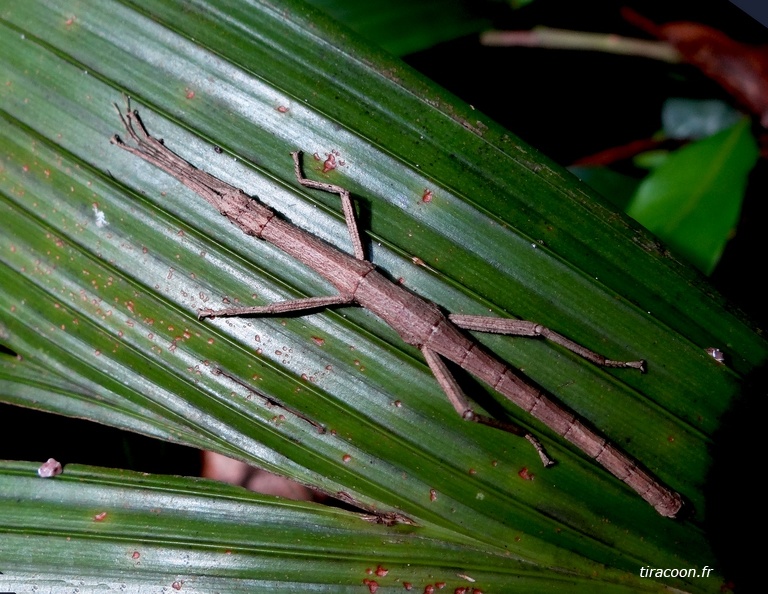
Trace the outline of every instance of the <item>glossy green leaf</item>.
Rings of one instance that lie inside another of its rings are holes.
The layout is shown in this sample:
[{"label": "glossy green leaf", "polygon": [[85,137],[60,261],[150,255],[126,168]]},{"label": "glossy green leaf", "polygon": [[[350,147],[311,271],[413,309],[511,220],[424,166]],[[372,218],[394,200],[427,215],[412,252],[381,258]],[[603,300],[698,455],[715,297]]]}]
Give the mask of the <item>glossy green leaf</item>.
[{"label": "glossy green leaf", "polygon": [[[5,591],[92,591],[209,593],[214,592],[381,592],[424,591],[428,585],[441,584],[449,592],[466,585],[484,591],[502,591],[512,581],[529,592],[548,592],[553,581],[574,591],[594,592],[595,581],[565,574],[554,581],[548,571],[511,558],[500,551],[494,553],[439,529],[404,525],[389,527],[344,510],[262,496],[210,481],[155,476],[70,465],[57,478],[41,480],[30,463],[6,463],[0,466],[0,526],[3,532],[1,588]],[[610,591],[635,592],[617,581]]]},{"label": "glossy green leaf", "polygon": [[[0,341],[22,357],[0,359],[3,400],[126,428],[222,452],[298,480],[376,513],[398,514],[452,542],[468,543],[487,554],[487,569],[510,588],[524,577],[519,561],[543,575],[542,589],[558,587],[564,575],[590,585],[589,591],[673,587],[707,591],[719,580],[639,578],[639,568],[715,565],[701,527],[708,513],[703,491],[711,465],[710,446],[742,378],[766,360],[766,343],[687,268],[672,260],[656,241],[598,199],[582,184],[488,119],[398,62],[299,2],[259,3],[241,0],[120,2],[71,0],[50,5],[30,2],[0,11],[0,211]],[[301,317],[199,321],[195,311],[227,302],[256,303],[329,293],[331,288],[277,249],[246,237],[180,183],[107,142],[120,126],[113,106],[124,92],[132,96],[150,130],[187,159],[261,199],[293,222],[345,250],[350,247],[337,199],[297,186],[288,152],[300,148],[308,154],[307,175],[349,187],[356,201],[370,259],[394,279],[452,312],[484,313],[536,320],[614,358],[647,358],[650,373],[600,370],[550,343],[479,335],[478,339],[599,428],[690,500],[694,516],[676,522],[661,517],[623,484],[494,392],[464,377],[465,387],[491,414],[514,419],[539,435],[561,464],[545,471],[525,440],[460,421],[418,353],[368,312],[347,308]],[[0,550],[1,572],[20,558],[13,547]],[[729,366],[719,365],[705,350],[713,346],[726,350]],[[328,154],[336,155],[338,169],[322,173]],[[108,573],[116,557],[105,550],[101,567]],[[518,474],[524,467],[536,476],[529,482]]]},{"label": "glossy green leaf", "polygon": [[627,210],[630,215],[664,240],[673,249],[707,274],[711,273],[720,258],[725,245],[737,223],[748,175],[757,160],[758,149],[750,131],[750,121],[745,119],[739,123],[710,137],[682,148],[669,155],[640,185]]}]

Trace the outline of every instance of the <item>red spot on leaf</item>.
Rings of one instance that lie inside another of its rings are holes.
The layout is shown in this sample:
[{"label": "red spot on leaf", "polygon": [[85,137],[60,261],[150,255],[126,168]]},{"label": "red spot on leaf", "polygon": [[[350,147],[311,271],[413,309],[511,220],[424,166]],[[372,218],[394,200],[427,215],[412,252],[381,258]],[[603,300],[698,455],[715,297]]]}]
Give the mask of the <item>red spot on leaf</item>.
[{"label": "red spot on leaf", "polygon": [[325,341],[326,340],[322,338],[317,336],[311,336],[312,339],[317,345],[322,346],[324,345]]},{"label": "red spot on leaf", "polygon": [[437,491],[434,489],[430,489],[430,501],[435,501],[437,498]]},{"label": "red spot on leaf", "polygon": [[363,584],[368,586],[368,588],[371,594],[375,594],[379,587],[379,585],[375,580],[371,580],[367,578],[363,580]]},{"label": "red spot on leaf", "polygon": [[183,582],[179,580],[177,580],[172,583],[171,587],[176,590],[181,590]]},{"label": "red spot on leaf", "polygon": [[425,188],[422,197],[422,202],[427,203],[431,202],[433,197],[433,192],[430,190]]},{"label": "red spot on leaf", "polygon": [[336,156],[332,153],[328,153],[323,165],[322,173],[327,173],[337,168],[338,166],[336,159]]},{"label": "red spot on leaf", "polygon": [[100,522],[104,520],[107,516],[107,512],[100,512],[93,517],[94,521]]},{"label": "red spot on leaf", "polygon": [[[342,462],[347,463],[351,460],[351,456],[348,454],[344,454],[342,458]],[[378,576],[378,573],[377,574]]]},{"label": "red spot on leaf", "polygon": [[435,588],[433,585],[430,584],[426,586],[424,590],[424,594],[434,594]]},{"label": "red spot on leaf", "polygon": [[195,92],[192,90],[188,88],[185,91],[185,96],[186,98],[191,100],[192,99],[195,97]]},{"label": "red spot on leaf", "polygon": [[388,570],[384,568],[380,565],[378,565],[376,570],[375,572],[377,576],[382,577],[386,576],[388,574]]},{"label": "red spot on leaf", "polygon": [[519,476],[525,480],[533,480],[535,475],[529,471],[528,467],[523,467],[518,473]]},{"label": "red spot on leaf", "polygon": [[412,590],[413,586],[412,583],[408,582],[403,582],[403,587],[404,585],[405,590],[409,591]]},{"label": "red spot on leaf", "polygon": [[140,554],[138,551],[134,551],[132,555],[132,559],[138,559],[140,558]]},{"label": "red spot on leaf", "polygon": [[276,110],[280,113],[287,113],[289,110],[289,108],[285,106],[281,105],[276,108]]}]

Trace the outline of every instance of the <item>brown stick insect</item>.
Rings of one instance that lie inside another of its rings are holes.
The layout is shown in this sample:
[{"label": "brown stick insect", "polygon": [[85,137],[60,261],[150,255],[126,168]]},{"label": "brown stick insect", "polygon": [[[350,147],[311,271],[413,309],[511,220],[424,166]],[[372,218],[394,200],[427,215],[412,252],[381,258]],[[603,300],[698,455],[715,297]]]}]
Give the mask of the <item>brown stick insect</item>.
[{"label": "brown stick insect", "polygon": [[684,503],[682,497],[662,483],[635,460],[562,405],[553,400],[483,348],[462,330],[468,330],[528,337],[543,337],[599,366],[645,370],[645,361],[616,361],[608,359],[535,322],[473,315],[446,315],[435,305],[386,278],[365,256],[349,192],[341,186],[306,179],[302,173],[300,152],[292,153],[297,181],[304,187],[339,194],[355,256],[346,253],[279,217],[271,210],[239,189],[195,167],[149,134],[138,114],[129,105],[124,115],[117,109],[124,128],[135,146],[125,144],[117,134],[110,139],[112,143],[163,170],[200,195],[246,234],[269,242],[318,273],[338,290],[337,295],[290,300],[263,306],[230,308],[217,310],[203,309],[198,312],[200,318],[249,315],[271,315],[312,310],[333,306],[360,306],[371,311],[392,327],[406,343],[418,347],[446,396],[462,419],[495,427],[525,437],[536,449],[546,467],[553,464],[538,440],[524,428],[476,413],[444,361],[452,362],[487,384],[576,446],[633,489],[663,516],[675,518]]}]

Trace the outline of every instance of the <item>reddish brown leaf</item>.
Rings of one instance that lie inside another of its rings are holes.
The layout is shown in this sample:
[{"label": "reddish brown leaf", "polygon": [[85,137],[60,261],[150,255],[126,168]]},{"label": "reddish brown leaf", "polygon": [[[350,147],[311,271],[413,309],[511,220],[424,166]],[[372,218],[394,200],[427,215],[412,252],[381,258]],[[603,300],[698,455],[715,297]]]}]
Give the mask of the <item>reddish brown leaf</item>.
[{"label": "reddish brown leaf", "polygon": [[754,46],[735,41],[717,29],[697,23],[689,22],[677,22],[657,25],[631,10],[625,9],[622,14],[626,19],[647,32],[673,45],[686,61],[700,69],[704,74],[718,83],[729,93],[747,110],[757,115],[763,127],[768,127],[768,49],[764,46]]}]

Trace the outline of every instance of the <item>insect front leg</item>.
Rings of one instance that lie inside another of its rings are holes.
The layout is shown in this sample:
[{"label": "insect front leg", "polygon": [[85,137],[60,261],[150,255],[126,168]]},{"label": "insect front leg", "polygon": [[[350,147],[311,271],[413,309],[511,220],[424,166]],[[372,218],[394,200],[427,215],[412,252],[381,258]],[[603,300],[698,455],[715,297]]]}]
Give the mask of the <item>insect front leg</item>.
[{"label": "insect front leg", "polygon": [[300,150],[291,153],[294,161],[294,169],[297,180],[301,185],[309,188],[322,190],[331,193],[335,193],[339,195],[342,203],[342,207],[352,244],[355,257],[360,260],[366,260],[359,232],[349,191],[344,188],[333,184],[312,180],[304,177],[302,172],[301,161],[302,154]]}]

